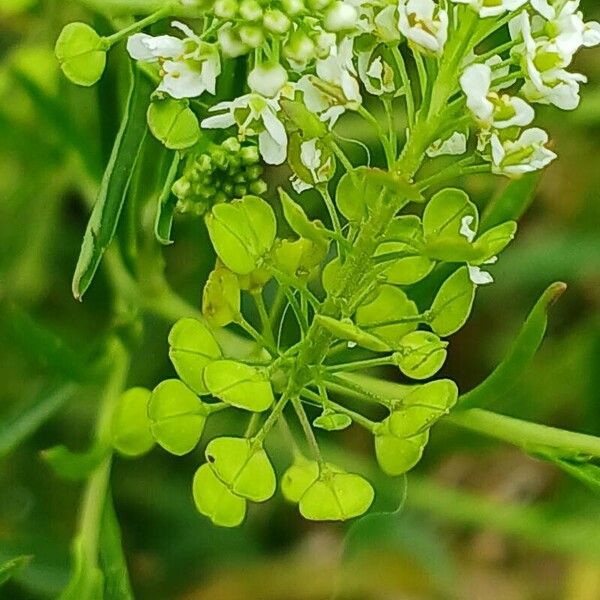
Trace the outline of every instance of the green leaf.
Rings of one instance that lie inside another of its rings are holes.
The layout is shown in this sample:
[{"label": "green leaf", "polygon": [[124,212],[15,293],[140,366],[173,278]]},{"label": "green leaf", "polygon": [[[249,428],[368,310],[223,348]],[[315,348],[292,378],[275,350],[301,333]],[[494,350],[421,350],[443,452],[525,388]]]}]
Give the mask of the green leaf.
[{"label": "green leaf", "polygon": [[441,286],[431,306],[432,318],[430,326],[437,335],[445,337],[451,335],[460,329],[465,323],[470,315],[475,295],[476,286],[471,282],[467,267],[462,267],[454,272]]},{"label": "green leaf", "polygon": [[206,448],[205,455],[208,463],[219,479],[235,494],[255,502],[264,502],[273,496],[276,488],[276,477],[271,463],[262,446],[255,446],[251,440],[245,438],[227,437],[221,437],[212,440]]},{"label": "green leaf", "polygon": [[535,193],[541,177],[541,171],[526,174],[518,179],[510,181],[502,193],[490,202],[483,213],[481,224],[481,230],[486,231],[498,225],[511,220],[518,221],[522,215],[526,212],[535,197]]},{"label": "green leaf", "polygon": [[421,459],[429,437],[429,430],[409,438],[399,438],[393,435],[389,431],[389,423],[386,419],[381,424],[374,438],[376,457],[381,469],[387,474],[391,476],[401,475],[412,469]]},{"label": "green leaf", "polygon": [[97,565],[97,556],[91,556],[88,549],[89,545],[81,534],[74,539],[72,548],[73,560],[73,568],[70,579],[68,584],[59,597],[59,600],[104,600],[104,578],[101,570]]},{"label": "green leaf", "polygon": [[401,289],[388,285],[382,285],[378,288],[375,298],[357,309],[355,319],[357,325],[387,342],[393,348],[399,347],[401,339],[406,335],[416,329],[419,321],[417,317],[418,311],[415,303],[411,301]]},{"label": "green leaf", "polygon": [[600,495],[600,466],[587,462],[570,461],[562,458],[545,456],[544,458],[551,461],[571,476],[582,482],[598,495]]},{"label": "green leaf", "polygon": [[0,459],[7,456],[29,437],[35,433],[39,427],[57,413],[75,393],[78,388],[75,384],[68,383],[58,386],[43,389],[27,407],[21,409],[11,417],[5,418],[0,426]]},{"label": "green leaf", "polygon": [[460,397],[460,408],[483,407],[490,405],[507,394],[517,382],[535,355],[544,337],[548,321],[548,309],[566,291],[566,283],[556,282],[547,288],[535,305],[505,357],[492,373],[480,384],[472,390]]},{"label": "green leaf", "polygon": [[189,101],[168,98],[153,101],[147,109],[147,122],[152,135],[166,147],[173,150],[182,150],[190,147],[197,143],[201,134],[197,117],[189,106]]},{"label": "green leaf", "polygon": [[324,410],[320,416],[314,419],[313,424],[316,427],[328,431],[337,431],[344,430],[352,424],[352,418],[347,414],[335,412],[334,410]]},{"label": "green leaf", "polygon": [[126,109],[119,132],[115,141],[110,159],[104,174],[93,210],[86,229],[72,284],[72,290],[75,298],[81,299],[91,283],[104,254],[115,234],[132,176],[147,129],[144,115],[146,111],[151,91],[150,82],[135,69],[133,73],[132,82]]},{"label": "green leaf", "polygon": [[247,274],[259,267],[263,258],[271,249],[275,240],[276,232],[276,221],[274,212],[268,203],[256,196],[246,196],[240,200],[215,205],[210,213],[206,215],[205,220],[212,243],[221,261],[232,271],[241,275]]},{"label": "green leaf", "polygon": [[140,456],[151,450],[154,445],[154,438],[151,431],[151,425],[148,415],[148,407],[151,394],[150,390],[140,387],[135,387],[124,392],[121,396],[113,415],[112,426],[112,437],[113,445],[118,452],[127,456]]},{"label": "green leaf", "polygon": [[286,117],[296,128],[302,132],[307,139],[317,138],[321,139],[327,135],[327,127],[316,115],[308,110],[302,101],[297,100],[281,99],[280,104],[281,108]]},{"label": "green leaf", "polygon": [[323,269],[321,274],[323,289],[329,294],[334,294],[337,292],[340,281],[340,275],[342,267],[342,264],[339,258],[334,258],[327,263]]},{"label": "green leaf", "polygon": [[299,509],[302,516],[308,520],[319,521],[344,521],[358,516],[366,512],[373,502],[374,496],[374,491],[370,483],[359,475],[353,474],[334,472],[324,469],[319,478],[308,488],[299,500]]},{"label": "green leaf", "polygon": [[180,161],[180,155],[177,151],[174,156],[168,171],[160,194],[157,203],[157,208],[154,227],[155,236],[159,243],[163,245],[169,245],[173,243],[171,239],[171,232],[174,213],[177,203],[177,199],[172,192],[172,186],[176,178]]},{"label": "green leaf", "polygon": [[95,444],[88,452],[73,452],[62,445],[53,447],[41,453],[42,457],[52,468],[57,475],[62,478],[67,480],[78,481],[88,478],[91,474],[109,454],[109,448],[99,444]]},{"label": "green leaf", "polygon": [[329,243],[325,229],[321,223],[317,221],[310,221],[301,206],[294,201],[282,188],[279,188],[279,194],[283,209],[284,216],[293,231],[299,236],[313,242],[317,245],[327,250]]},{"label": "green leaf", "polygon": [[0,586],[1,586],[17,575],[20,571],[26,567],[33,558],[31,555],[21,555],[0,564]]},{"label": "green leaf", "polygon": [[344,174],[338,184],[335,198],[336,204],[341,214],[347,219],[352,222],[361,222],[367,215],[368,209],[374,205],[380,197],[383,192],[384,188],[382,184],[367,178],[369,167],[358,167],[354,172]]},{"label": "green leaf", "polygon": [[229,405],[255,412],[261,412],[270,408],[274,401],[273,391],[266,372],[261,369],[230,360],[218,360],[208,365],[204,371],[204,381],[209,392]]},{"label": "green leaf", "polygon": [[438,372],[445,362],[447,354],[446,348],[449,343],[443,342],[434,333],[423,331],[414,331],[403,337],[400,343],[400,351],[394,355],[396,363],[403,374],[414,379],[426,379]]},{"label": "green leaf", "polygon": [[209,363],[222,357],[221,350],[215,338],[206,325],[195,319],[188,318],[178,320],[171,330],[168,339],[170,347],[169,356],[179,377],[195,392],[200,395],[207,394],[208,390],[204,382],[204,369]]},{"label": "green leaf", "polygon": [[384,352],[390,349],[389,345],[381,339],[363,330],[357,326],[349,319],[338,320],[333,318],[322,315],[316,315],[313,321],[326,329],[340,339],[352,342],[364,348],[378,352]]},{"label": "green leaf", "polygon": [[210,274],[203,290],[202,312],[208,324],[213,327],[223,327],[239,320],[240,314],[241,296],[239,280],[235,274],[226,268],[222,267],[217,267]]},{"label": "green leaf", "polygon": [[121,532],[113,504],[111,490],[109,489],[106,496],[99,538],[99,552],[104,578],[104,599],[109,600],[134,600],[127,565],[122,546]]},{"label": "green leaf", "polygon": [[101,78],[106,66],[106,55],[107,47],[103,39],[89,25],[79,22],[72,22],[65,26],[58,37],[55,47],[55,53],[63,72],[68,79],[77,85],[89,87],[96,83]]},{"label": "green leaf", "polygon": [[209,464],[204,464],[196,471],[193,481],[193,496],[198,511],[209,518],[216,525],[226,527],[235,527],[241,524],[245,517],[247,500],[232,493],[228,488],[215,474]]},{"label": "green leaf", "polygon": [[208,414],[207,408],[194,393],[181,380],[171,379],[161,382],[153,391],[148,406],[148,416],[151,422],[151,428],[152,434],[158,443],[167,451],[178,456],[184,455],[194,449],[200,440]]},{"label": "green leaf", "polygon": [[284,497],[289,501],[294,503],[298,503],[304,494],[309,488],[319,477],[319,466],[317,462],[309,460],[298,454],[293,463],[285,472],[281,480],[281,490]]},{"label": "green leaf", "polygon": [[462,190],[454,188],[448,188],[440,191],[434,195],[426,205],[423,216],[423,230],[425,237],[428,241],[438,238],[465,238],[460,233],[463,218],[468,215],[474,219],[470,227],[476,232],[478,225],[478,212],[476,206],[471,202],[467,193]]}]

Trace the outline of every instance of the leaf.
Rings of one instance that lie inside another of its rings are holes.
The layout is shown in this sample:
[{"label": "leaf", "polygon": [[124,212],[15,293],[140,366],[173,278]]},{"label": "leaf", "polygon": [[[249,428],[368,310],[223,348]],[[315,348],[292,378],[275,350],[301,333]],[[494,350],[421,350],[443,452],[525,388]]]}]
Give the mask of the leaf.
[{"label": "leaf", "polygon": [[448,342],[443,342],[435,334],[425,331],[414,331],[403,337],[400,343],[400,350],[394,356],[396,363],[403,374],[414,379],[425,379],[433,376],[443,365],[446,359]]},{"label": "leaf", "polygon": [[152,135],[157,139],[167,148],[173,150],[184,150],[197,143],[201,134],[197,117],[189,106],[189,101],[176,100],[169,98],[161,100],[154,100],[147,109],[147,122]]},{"label": "leaf", "polygon": [[156,239],[163,245],[168,245],[174,243],[171,239],[171,232],[174,212],[177,204],[177,199],[172,192],[172,186],[176,177],[180,161],[180,155],[177,151],[174,156],[166,177],[162,190],[158,198],[154,229]]},{"label": "leaf", "polygon": [[591,490],[600,495],[600,466],[587,462],[581,462],[571,461],[556,457],[544,456],[545,459],[552,462],[564,471],[573,477],[579,480],[589,487]]},{"label": "leaf", "polygon": [[548,321],[548,311],[550,307],[566,290],[566,283],[556,282],[547,288],[533,308],[515,340],[503,360],[489,376],[480,384],[472,390],[460,397],[459,402],[461,408],[482,407],[488,406],[507,394],[517,382],[535,355],[544,337]]},{"label": "leaf", "polygon": [[120,129],[114,144],[110,159],[103,176],[94,207],[87,226],[72,283],[72,290],[76,299],[81,299],[91,283],[104,254],[115,234],[132,176],[147,129],[144,115],[147,108],[151,91],[151,83],[134,68],[129,96]]},{"label": "leaf", "polygon": [[467,267],[462,267],[449,276],[442,285],[434,299],[431,309],[433,317],[429,324],[437,335],[444,337],[450,336],[461,328],[467,320],[470,314],[474,300],[476,287],[470,280]]},{"label": "leaf", "polygon": [[342,473],[323,470],[319,478],[308,488],[299,501],[299,511],[305,519],[316,521],[344,521],[359,516],[368,510],[374,500],[374,491],[369,482],[360,476],[355,474]]},{"label": "leaf", "polygon": [[228,203],[223,203],[213,206],[212,211],[206,215],[205,220],[212,243],[219,257],[226,267],[238,274],[245,275],[256,269],[264,256],[270,251],[275,240],[277,226],[274,212],[269,204],[257,196],[245,196],[244,198]]},{"label": "leaf", "polygon": [[240,286],[238,278],[235,274],[226,268],[221,266],[214,269],[210,274],[203,290],[202,312],[208,324],[213,327],[224,327],[239,320],[240,314],[241,297]]},{"label": "leaf", "polygon": [[226,437],[212,439],[206,448],[205,455],[209,465],[220,480],[235,494],[255,502],[264,502],[273,496],[276,486],[276,476],[270,461],[262,446],[255,446],[251,440],[243,438]]},{"label": "leaf", "polygon": [[148,416],[151,422],[152,435],[161,446],[170,453],[181,456],[193,450],[200,440],[208,414],[207,408],[193,392],[179,380],[171,379],[161,382],[153,391],[148,406]]},{"label": "leaf", "polygon": [[1,586],[17,575],[20,571],[26,567],[33,558],[31,555],[22,555],[1,563],[0,566],[0,586]]},{"label": "leaf", "polygon": [[169,345],[169,356],[178,375],[186,385],[199,395],[208,393],[204,380],[204,369],[209,363],[222,357],[222,352],[215,338],[206,325],[195,319],[188,318],[178,320],[170,331],[168,339]]},{"label": "leaf", "polygon": [[81,534],[74,539],[72,548],[73,560],[73,567],[70,579],[67,586],[60,595],[58,600],[103,600],[104,596],[104,578],[101,569],[96,565],[97,556],[89,556],[88,545]]},{"label": "leaf", "polygon": [[369,167],[359,167],[351,173],[347,173],[343,175],[338,184],[335,198],[336,204],[341,214],[347,219],[352,222],[361,222],[367,215],[368,208],[374,205],[383,193],[384,188],[382,184],[367,178]]},{"label": "leaf", "polygon": [[121,532],[113,504],[110,488],[106,495],[99,539],[99,549],[100,559],[104,576],[104,599],[109,600],[134,600],[129,577],[128,569],[122,546]]},{"label": "leaf", "polygon": [[30,436],[34,434],[37,429],[59,411],[78,389],[77,385],[69,383],[58,386],[43,389],[25,409],[21,409],[11,418],[7,418],[0,426],[0,459],[6,456]]},{"label": "leaf", "polygon": [[106,55],[107,47],[103,39],[89,25],[79,22],[72,22],[65,26],[58,37],[55,48],[55,54],[66,77],[75,84],[88,87],[94,84],[101,78],[106,66]]},{"label": "leaf", "polygon": [[73,452],[63,445],[56,446],[42,452],[41,454],[43,458],[52,468],[57,475],[65,480],[80,481],[88,478],[91,474],[109,454],[109,448],[99,444],[95,444],[88,452]]},{"label": "leaf", "polygon": [[541,172],[537,172],[526,174],[518,179],[510,181],[502,193],[489,203],[482,215],[481,226],[481,231],[486,231],[494,227],[507,221],[518,221],[528,208],[535,197],[535,193],[541,177]]},{"label": "leaf", "polygon": [[204,380],[207,388],[212,394],[226,403],[236,407],[255,412],[261,412],[270,408],[274,401],[273,391],[267,375],[264,370],[231,360],[219,360],[209,364],[204,371]]},{"label": "leaf", "polygon": [[385,341],[393,348],[397,348],[405,335],[416,329],[419,321],[417,307],[401,289],[388,285],[382,285],[378,288],[375,298],[359,307],[356,312],[355,319],[357,325]]},{"label": "leaf", "polygon": [[116,450],[127,456],[140,456],[151,450],[155,441],[151,431],[151,425],[148,415],[148,407],[151,394],[150,390],[140,387],[135,387],[124,392],[120,397],[112,418],[112,443]]},{"label": "leaf", "polygon": [[193,481],[193,493],[194,501],[199,512],[210,518],[215,525],[226,527],[235,527],[241,524],[245,517],[247,500],[232,493],[228,488],[215,474],[209,464],[204,464],[196,471]]}]

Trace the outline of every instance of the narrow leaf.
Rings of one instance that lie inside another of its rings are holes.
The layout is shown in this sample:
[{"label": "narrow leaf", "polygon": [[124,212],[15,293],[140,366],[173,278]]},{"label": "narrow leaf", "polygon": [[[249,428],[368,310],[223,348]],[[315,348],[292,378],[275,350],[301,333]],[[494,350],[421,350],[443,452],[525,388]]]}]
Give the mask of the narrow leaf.
[{"label": "narrow leaf", "polygon": [[145,114],[148,106],[151,92],[150,82],[134,69],[128,101],[120,129],[114,144],[111,156],[103,177],[95,204],[86,229],[72,284],[72,290],[75,298],[81,299],[91,283],[104,254],[114,236],[127,194],[131,179],[147,129]]},{"label": "narrow leaf", "polygon": [[33,556],[22,555],[0,564],[0,587],[7,582],[21,571],[31,560]]},{"label": "narrow leaf", "polygon": [[520,332],[504,359],[484,381],[471,391],[461,396],[459,402],[460,408],[481,407],[488,406],[507,393],[516,382],[532,359],[540,346],[546,331],[548,319],[548,309],[562,294],[566,289],[566,285],[561,282],[556,282],[547,288],[531,311]]},{"label": "narrow leaf", "polygon": [[171,165],[168,171],[164,185],[158,199],[154,230],[156,238],[160,244],[167,245],[172,244],[171,233],[174,210],[177,204],[177,200],[172,193],[171,189],[176,177],[180,160],[180,156],[177,151],[174,155]]}]

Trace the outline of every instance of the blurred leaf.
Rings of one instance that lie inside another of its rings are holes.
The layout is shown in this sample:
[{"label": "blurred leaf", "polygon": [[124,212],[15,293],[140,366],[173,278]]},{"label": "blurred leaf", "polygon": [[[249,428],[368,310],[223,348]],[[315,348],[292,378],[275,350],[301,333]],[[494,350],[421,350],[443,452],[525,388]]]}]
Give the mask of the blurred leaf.
[{"label": "blurred leaf", "polygon": [[172,193],[172,186],[176,176],[180,160],[179,152],[175,152],[162,189],[158,199],[154,230],[156,238],[161,244],[166,245],[172,244],[171,233],[174,211],[177,203],[177,199]]},{"label": "blurred leaf", "polygon": [[562,294],[566,288],[565,283],[557,282],[548,287],[531,311],[518,336],[504,359],[488,377],[478,386],[460,397],[459,402],[460,408],[479,407],[488,406],[507,393],[518,380],[536,353],[545,335],[548,319],[548,309]]},{"label": "blurred leaf", "polygon": [[134,600],[126,561],[122,547],[121,532],[109,489],[105,503],[102,523],[100,532],[99,545],[100,558],[105,579],[104,600]]},{"label": "blurred leaf", "polygon": [[107,248],[114,237],[141,147],[147,131],[145,116],[151,92],[151,84],[134,68],[127,106],[113,149],[110,160],[106,168],[93,210],[87,226],[73,279],[72,290],[75,297],[80,299],[88,288]]},{"label": "blurred leaf", "polygon": [[50,465],[56,474],[63,479],[76,481],[86,479],[101,462],[107,456],[108,448],[96,445],[88,451],[79,453],[71,451],[64,446],[56,446],[42,452],[42,456],[46,462]]},{"label": "blurred leaf", "polygon": [[22,555],[0,564],[0,586],[7,582],[18,573],[30,562],[33,557],[29,555]]},{"label": "blurred leaf", "polygon": [[53,416],[70,398],[79,387],[71,382],[52,388],[43,390],[25,410],[21,410],[11,418],[7,419],[0,427],[0,459],[6,456],[15,448],[37,430],[42,424]]},{"label": "blurred leaf", "polygon": [[585,484],[596,493],[600,495],[600,466],[584,460],[579,461],[575,460],[570,460],[545,452],[538,452],[533,455],[553,463],[571,476],[579,480]]},{"label": "blurred leaf", "polygon": [[534,172],[512,181],[507,185],[503,192],[491,201],[484,210],[482,215],[480,229],[484,232],[498,225],[511,220],[518,221],[528,208],[534,199],[536,190],[541,177],[541,172]]},{"label": "blurred leaf", "polygon": [[102,572],[96,565],[96,557],[88,556],[88,550],[83,536],[80,535],[74,539],[73,548],[74,563],[71,578],[67,587],[60,596],[58,600],[104,600],[103,585],[103,576]]}]

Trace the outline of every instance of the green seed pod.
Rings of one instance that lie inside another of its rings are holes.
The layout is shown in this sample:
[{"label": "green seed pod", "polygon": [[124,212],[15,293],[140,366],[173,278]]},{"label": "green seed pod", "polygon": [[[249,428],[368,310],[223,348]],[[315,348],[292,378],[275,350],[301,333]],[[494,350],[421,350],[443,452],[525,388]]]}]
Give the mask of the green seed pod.
[{"label": "green seed pod", "polygon": [[89,25],[79,22],[73,22],[64,27],[56,42],[55,53],[63,72],[68,79],[77,85],[88,87],[96,83],[101,77],[105,69],[107,47],[105,41]]},{"label": "green seed pod", "polygon": [[430,332],[424,331],[415,331],[403,337],[400,343],[400,351],[394,355],[395,360],[402,373],[414,379],[426,379],[433,376],[443,365],[446,359],[447,353],[446,348],[448,344],[440,340],[438,336]]},{"label": "green seed pod", "polygon": [[148,405],[151,394],[150,390],[140,387],[129,389],[121,395],[112,419],[112,443],[117,451],[127,456],[139,456],[149,451],[155,443],[151,430],[151,424],[148,417]]},{"label": "green seed pod", "polygon": [[180,150],[188,148],[197,143],[200,136],[200,129],[198,121],[187,101],[179,101],[171,99],[153,101],[148,108],[147,119],[149,128],[153,135],[169,149]]}]

